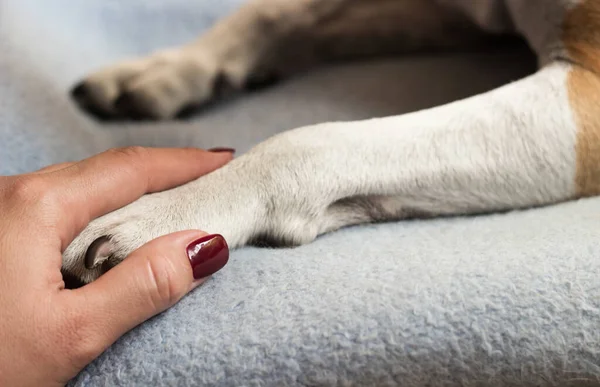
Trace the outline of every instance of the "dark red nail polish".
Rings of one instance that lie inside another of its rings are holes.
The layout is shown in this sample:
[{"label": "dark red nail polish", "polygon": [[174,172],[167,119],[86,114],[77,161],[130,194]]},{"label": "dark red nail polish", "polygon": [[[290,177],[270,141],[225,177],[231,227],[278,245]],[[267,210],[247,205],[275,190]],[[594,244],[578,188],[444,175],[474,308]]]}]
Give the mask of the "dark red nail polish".
[{"label": "dark red nail polish", "polygon": [[194,279],[197,280],[211,275],[215,273],[225,266],[228,261],[229,255],[229,251],[228,246],[225,240],[221,235],[214,234],[212,235],[207,235],[189,244],[187,248],[187,253],[192,267]]},{"label": "dark red nail polish", "polygon": [[212,148],[208,149],[208,151],[216,153],[224,152],[235,153],[237,149],[225,147],[214,147],[216,148]]}]

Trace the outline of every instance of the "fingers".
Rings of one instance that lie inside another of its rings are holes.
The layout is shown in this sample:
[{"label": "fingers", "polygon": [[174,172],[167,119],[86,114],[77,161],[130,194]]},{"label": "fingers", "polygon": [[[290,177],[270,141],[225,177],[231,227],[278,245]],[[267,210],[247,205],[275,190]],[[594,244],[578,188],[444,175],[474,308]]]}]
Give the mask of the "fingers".
[{"label": "fingers", "polygon": [[92,283],[70,293],[70,310],[76,310],[85,317],[86,325],[92,331],[85,331],[86,337],[95,337],[101,342],[97,346],[99,351],[96,356],[123,334],[137,325],[173,305],[187,293],[202,282],[193,280],[206,277],[221,269],[227,262],[229,254],[227,245],[221,236],[212,236],[200,231],[184,231],[158,238],[136,250],[125,260]]},{"label": "fingers", "polygon": [[161,191],[186,183],[222,166],[231,160],[232,154],[228,152],[211,152],[190,148],[180,149],[130,147],[132,148],[113,149],[54,172],[47,178],[61,179],[61,201],[66,209],[61,227],[64,232],[63,246],[67,245],[91,220],[132,202],[146,193]]}]

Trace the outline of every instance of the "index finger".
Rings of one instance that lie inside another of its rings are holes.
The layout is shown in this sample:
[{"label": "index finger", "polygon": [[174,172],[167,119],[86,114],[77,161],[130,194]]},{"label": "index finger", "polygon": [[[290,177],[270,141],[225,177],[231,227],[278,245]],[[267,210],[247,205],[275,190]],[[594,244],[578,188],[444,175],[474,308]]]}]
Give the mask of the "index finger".
[{"label": "index finger", "polygon": [[193,148],[155,148],[130,147],[109,150],[66,168],[50,173],[53,179],[61,178],[61,204],[65,205],[63,223],[60,228],[63,232],[63,248],[93,219],[129,204],[145,194],[169,189],[193,180],[220,167],[232,159],[232,154],[228,152],[211,152]]}]

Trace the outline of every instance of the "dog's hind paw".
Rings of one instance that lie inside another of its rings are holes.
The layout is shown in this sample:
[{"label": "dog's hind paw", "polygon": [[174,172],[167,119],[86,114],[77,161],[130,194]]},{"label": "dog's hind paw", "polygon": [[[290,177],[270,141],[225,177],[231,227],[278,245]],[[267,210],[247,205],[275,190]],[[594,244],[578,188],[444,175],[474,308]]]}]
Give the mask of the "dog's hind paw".
[{"label": "dog's hind paw", "polygon": [[204,103],[210,100],[217,91],[222,70],[218,60],[210,54],[197,49],[179,48],[174,50],[160,52],[145,58],[126,61],[106,68],[90,75],[72,89],[71,95],[80,107],[99,118],[110,119],[114,118],[119,119],[159,120],[173,118],[190,106]]}]

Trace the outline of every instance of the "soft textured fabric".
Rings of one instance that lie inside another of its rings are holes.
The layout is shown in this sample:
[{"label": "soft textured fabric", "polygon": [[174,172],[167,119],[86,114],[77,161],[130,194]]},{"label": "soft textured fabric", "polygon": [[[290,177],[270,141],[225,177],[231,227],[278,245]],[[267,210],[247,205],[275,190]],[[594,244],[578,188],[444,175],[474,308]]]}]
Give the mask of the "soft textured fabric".
[{"label": "soft textured fabric", "polygon": [[[600,200],[590,199],[540,209],[487,216],[416,221],[355,227],[318,238],[314,243],[294,249],[243,248],[232,253],[230,263],[206,284],[189,295],[175,307],[128,333],[72,381],[72,386],[369,386],[600,385],[600,289],[596,276],[600,271],[598,239]],[[130,144],[156,145],[233,146],[242,152],[269,135],[285,129],[321,121],[373,117],[424,108],[479,92],[519,77],[533,70],[532,58],[523,48],[505,49],[489,53],[415,57],[329,67],[203,111],[191,120],[156,124],[99,124],[79,112],[67,98],[68,88],[84,74],[112,61],[190,39],[242,0],[215,1],[103,0],[8,0],[0,3],[0,174],[26,172],[53,162],[82,158],[111,146]]]}]

